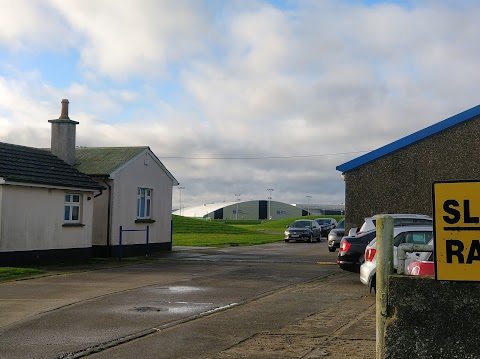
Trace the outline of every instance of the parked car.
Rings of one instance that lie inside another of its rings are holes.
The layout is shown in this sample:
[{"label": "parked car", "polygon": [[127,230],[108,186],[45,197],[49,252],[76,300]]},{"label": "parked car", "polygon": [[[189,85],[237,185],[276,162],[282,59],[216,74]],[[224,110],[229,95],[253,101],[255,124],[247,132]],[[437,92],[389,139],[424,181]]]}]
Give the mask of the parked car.
[{"label": "parked car", "polygon": [[[353,231],[354,235],[344,237],[341,241],[337,260],[337,264],[344,270],[355,272],[359,272],[360,266],[364,263],[365,257],[365,250],[367,246],[376,236],[376,225],[378,217],[383,215],[379,214],[374,216],[365,218],[365,220],[363,224],[357,232]],[[433,219],[427,215],[413,214],[387,214],[392,217],[394,222],[394,227],[417,225],[430,225],[433,223]]]},{"label": "parked car", "polygon": [[364,255],[365,249],[368,243],[373,240],[376,236],[376,229],[373,229],[366,232],[361,233],[354,236],[347,236],[342,238],[340,245],[337,259],[337,263],[341,269],[353,272],[359,272],[360,266],[364,260]]},{"label": "parked car", "polygon": [[295,220],[290,226],[288,226],[284,233],[285,237],[285,242],[289,242],[291,240],[303,240],[308,242],[312,242],[315,238],[317,241],[321,241],[321,228],[316,221],[312,220],[304,219],[299,220]]},{"label": "parked car", "polygon": [[[433,236],[433,226],[429,225],[426,226],[418,225],[412,226],[404,226],[394,227],[394,269],[397,269],[397,247],[404,243],[425,244],[429,243]],[[373,239],[367,247],[364,254],[365,262],[360,267],[360,281],[369,287],[371,292],[372,287],[376,292],[376,239]],[[405,265],[408,271],[408,266],[413,259],[419,258],[422,252],[415,252],[407,254],[407,260],[405,261]]]},{"label": "parked car", "polygon": [[330,252],[335,252],[336,249],[340,247],[340,242],[343,237],[344,237],[345,233],[345,220],[343,219],[338,222],[336,227],[329,232],[328,237],[328,248]]},{"label": "parked car", "polygon": [[387,215],[392,217],[394,221],[394,226],[419,225],[426,225],[433,224],[433,218],[427,215],[419,214],[378,214],[371,217],[365,217],[364,222],[358,231],[355,231],[359,234],[369,231],[376,228],[376,223],[377,219],[381,216]]},{"label": "parked car", "polygon": [[332,218],[315,218],[317,219],[313,219],[321,226],[321,232],[322,236],[328,236],[328,235],[332,229],[333,229],[337,226],[337,222],[336,219]]},{"label": "parked car", "polygon": [[[406,272],[408,275],[423,276],[435,276],[434,256],[433,252],[422,252],[418,258],[411,261]],[[428,244],[433,246],[433,239]]]},{"label": "parked car", "polygon": [[412,260],[409,265],[408,267],[407,274],[417,276],[435,276],[435,269],[434,262],[432,261]]}]

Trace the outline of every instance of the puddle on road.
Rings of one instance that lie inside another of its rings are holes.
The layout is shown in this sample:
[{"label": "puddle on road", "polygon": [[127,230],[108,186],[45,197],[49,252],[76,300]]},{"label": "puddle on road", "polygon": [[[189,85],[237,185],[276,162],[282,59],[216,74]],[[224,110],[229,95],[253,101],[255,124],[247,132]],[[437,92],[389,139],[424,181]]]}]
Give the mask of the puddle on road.
[{"label": "puddle on road", "polygon": [[188,286],[171,286],[173,287],[168,287],[168,290],[173,293],[187,293],[201,291],[205,289],[203,289],[198,287]]},{"label": "puddle on road", "polygon": [[140,314],[187,314],[202,313],[214,310],[217,306],[213,303],[182,302],[170,302],[165,301],[165,302],[146,303],[143,305],[139,305],[134,307],[130,307],[127,311],[134,312]]},{"label": "puddle on road", "polygon": [[[187,299],[194,299],[196,295],[191,295],[192,293],[205,292],[210,289],[204,287],[181,285],[174,286],[151,287],[143,289],[149,293],[143,299],[145,300],[137,299],[136,303],[132,303],[127,306],[117,307],[116,311],[128,312],[132,314],[141,315],[194,315],[196,314],[203,315],[227,308],[235,304],[231,304],[208,302],[199,302],[184,300]],[[152,299],[152,294],[155,298],[163,300]]]},{"label": "puddle on road", "polygon": [[168,291],[171,293],[183,293],[181,294],[202,291],[206,290],[206,289],[198,287],[190,286],[171,286],[169,287],[152,287],[150,288],[156,291],[160,290],[161,291]]},{"label": "puddle on road", "polygon": [[155,307],[143,306],[145,307],[136,307],[135,306],[134,311],[141,312],[158,312],[165,311],[168,309]]}]

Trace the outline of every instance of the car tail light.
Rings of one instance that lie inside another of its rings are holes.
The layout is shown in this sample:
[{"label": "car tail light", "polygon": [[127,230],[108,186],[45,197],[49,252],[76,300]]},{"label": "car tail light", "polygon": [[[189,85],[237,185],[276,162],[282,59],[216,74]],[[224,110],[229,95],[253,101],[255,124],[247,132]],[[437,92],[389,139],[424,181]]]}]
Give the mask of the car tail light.
[{"label": "car tail light", "polygon": [[351,245],[351,243],[345,241],[341,241],[340,246],[340,251],[344,251],[344,252],[348,251],[348,250]]},{"label": "car tail light", "polygon": [[374,258],[376,253],[376,249],[374,248],[367,248],[365,254],[365,260],[368,261],[373,261],[373,257]]}]

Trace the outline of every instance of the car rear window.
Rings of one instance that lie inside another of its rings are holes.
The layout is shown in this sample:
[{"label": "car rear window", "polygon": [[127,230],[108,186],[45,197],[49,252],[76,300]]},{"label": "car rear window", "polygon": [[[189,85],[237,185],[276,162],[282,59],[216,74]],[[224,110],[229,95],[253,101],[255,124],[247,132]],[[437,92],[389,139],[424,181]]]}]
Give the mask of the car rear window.
[{"label": "car rear window", "polygon": [[432,239],[433,233],[432,231],[412,231],[410,232],[405,232],[401,233],[395,237],[394,241],[394,245],[398,247],[399,245],[403,243],[414,244],[428,244],[431,239]]},{"label": "car rear window", "polygon": [[[433,223],[433,219],[425,218],[394,218],[394,226],[399,226],[420,225],[430,225]],[[376,227],[376,220],[372,220],[372,221]]]}]

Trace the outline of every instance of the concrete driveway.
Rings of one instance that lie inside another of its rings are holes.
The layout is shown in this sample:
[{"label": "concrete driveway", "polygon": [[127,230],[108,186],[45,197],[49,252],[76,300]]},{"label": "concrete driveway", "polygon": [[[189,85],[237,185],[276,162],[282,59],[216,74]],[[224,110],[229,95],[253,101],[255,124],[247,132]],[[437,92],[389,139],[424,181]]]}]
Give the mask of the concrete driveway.
[{"label": "concrete driveway", "polygon": [[88,356],[92,358],[256,358],[281,358],[305,358],[326,353],[340,355],[340,348],[331,347],[341,338],[346,340],[342,348],[348,348],[347,342],[355,343],[358,352],[351,358],[362,358],[358,343],[363,343],[369,359],[375,352],[374,299],[360,283],[357,274],[341,271],[335,263],[337,253],[329,253],[325,243],[281,243],[252,247],[235,247],[220,249],[188,248],[174,248],[173,252],[152,259],[146,263],[0,284],[0,358],[76,358]]}]

